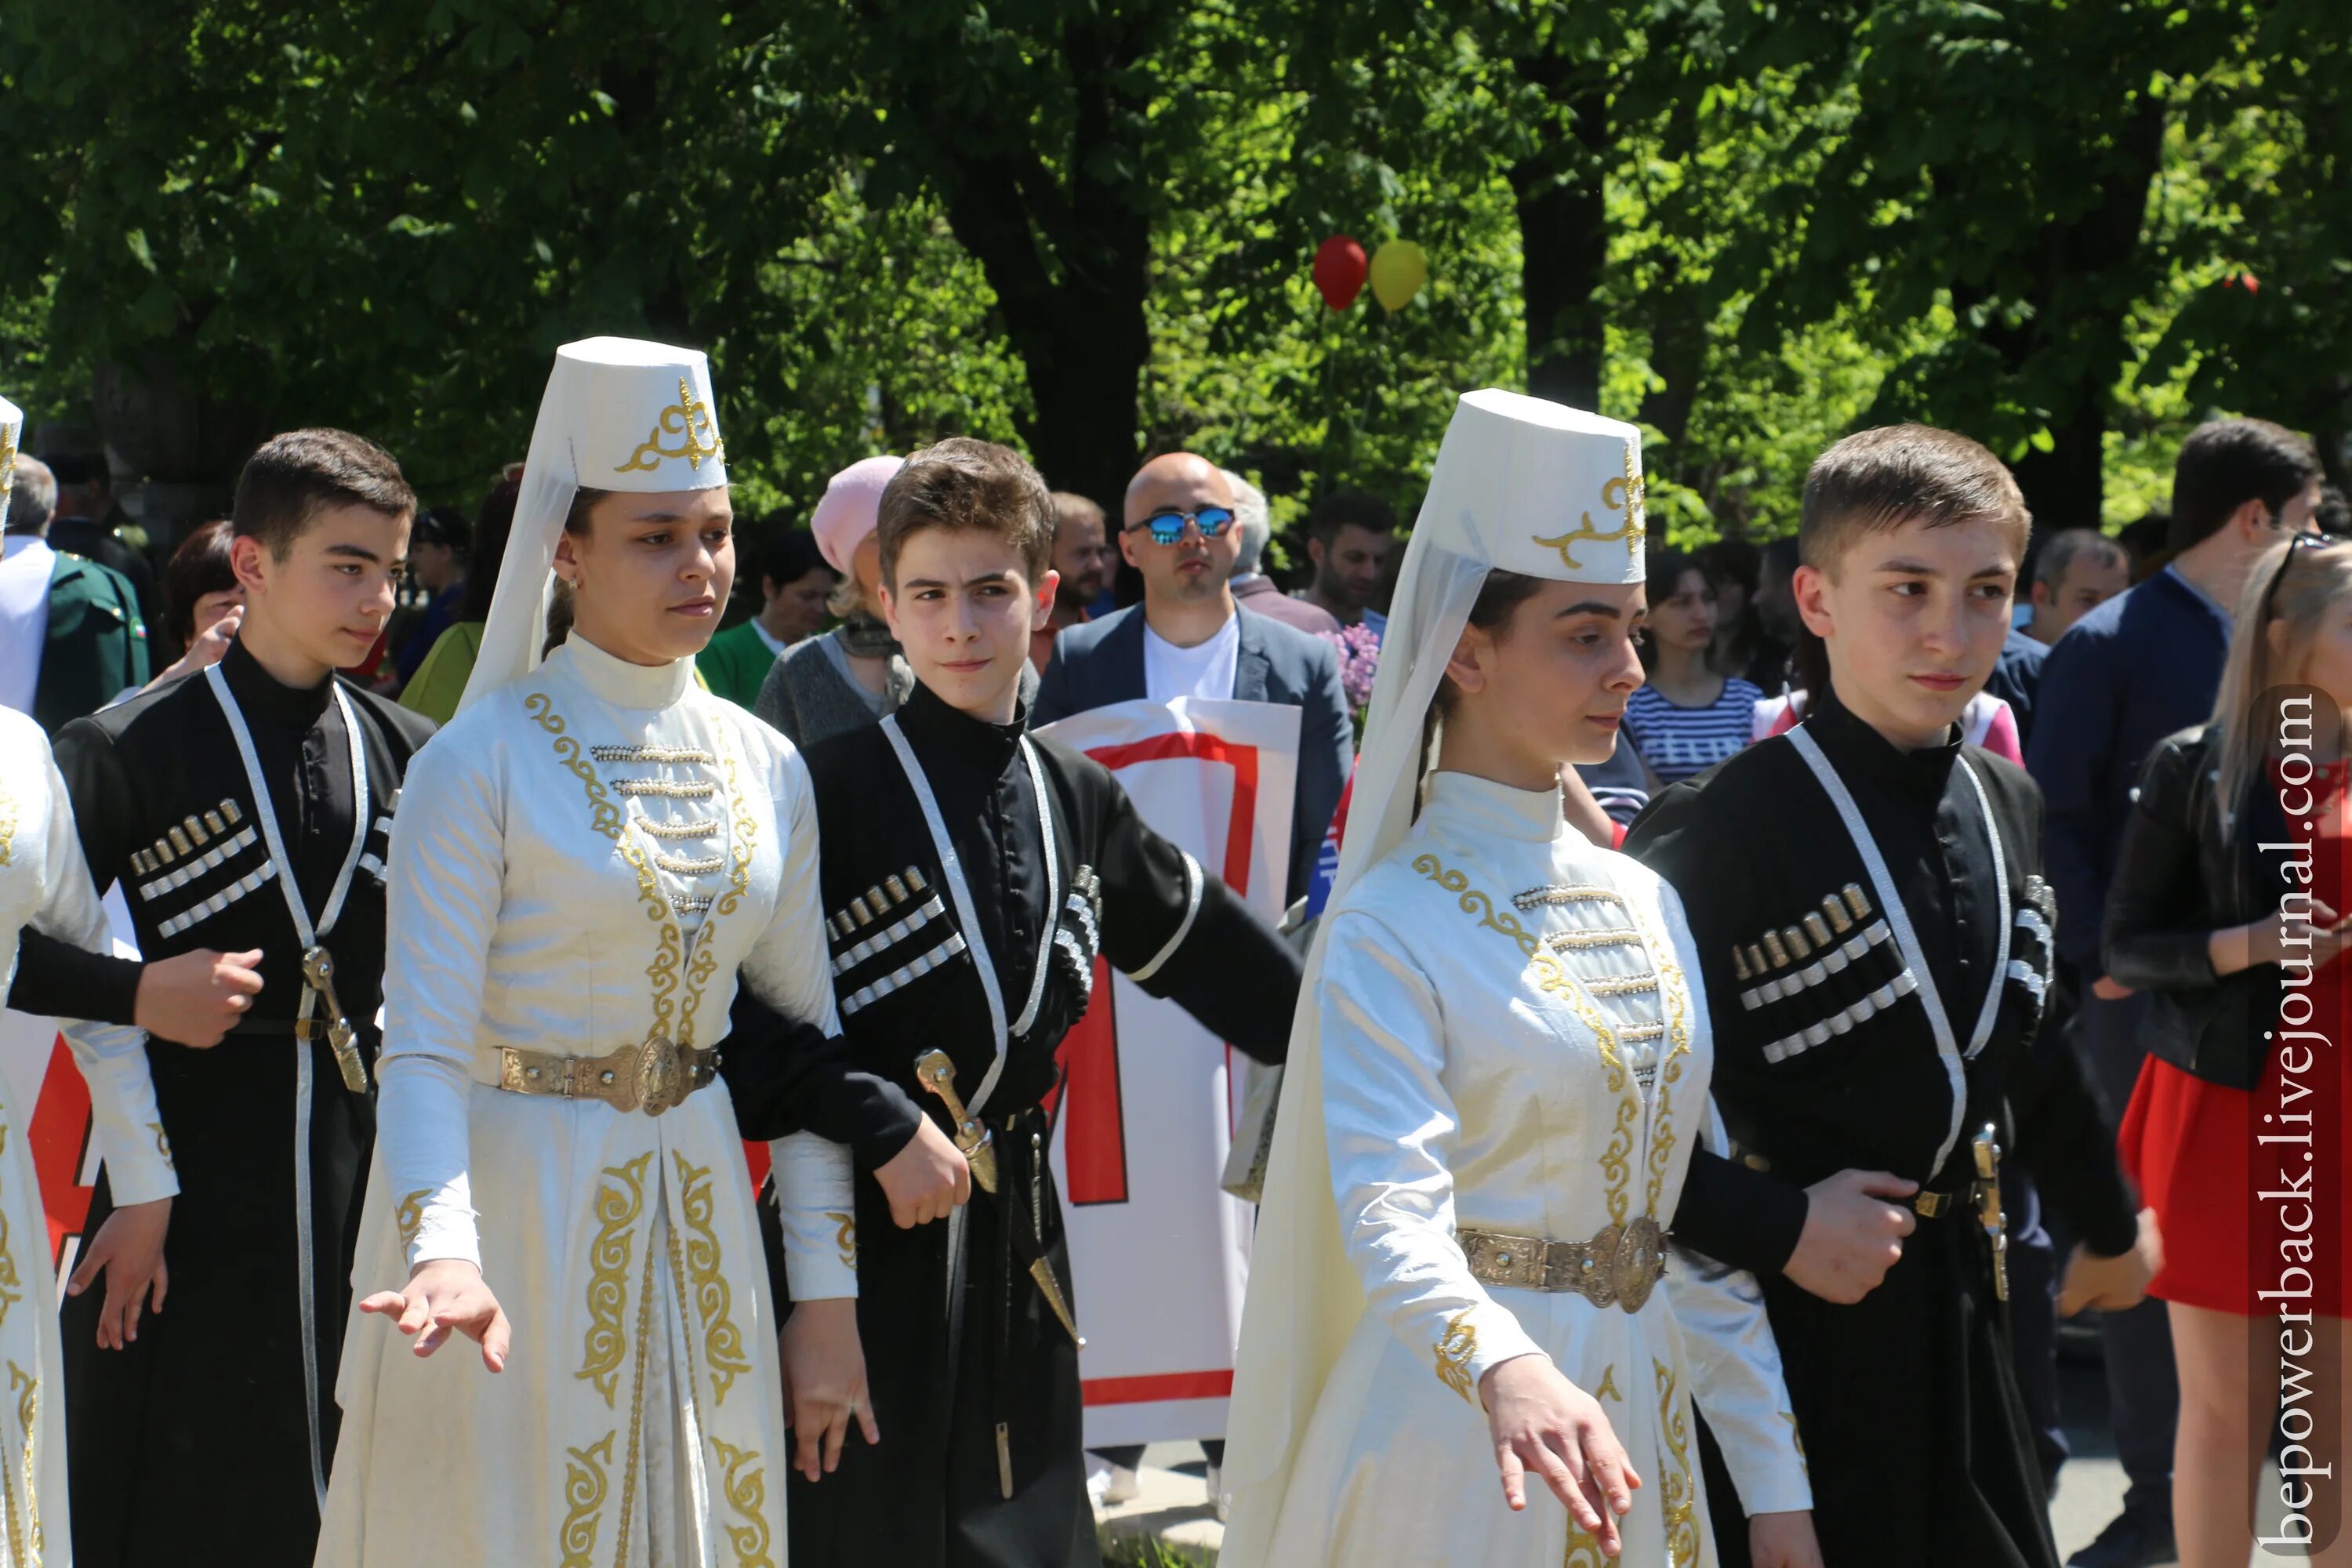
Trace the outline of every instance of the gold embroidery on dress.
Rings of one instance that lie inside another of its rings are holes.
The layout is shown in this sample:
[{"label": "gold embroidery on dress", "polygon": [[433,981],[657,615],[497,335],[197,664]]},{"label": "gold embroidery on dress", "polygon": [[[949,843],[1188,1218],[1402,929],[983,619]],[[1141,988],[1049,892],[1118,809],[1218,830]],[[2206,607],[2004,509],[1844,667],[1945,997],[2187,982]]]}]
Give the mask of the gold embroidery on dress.
[{"label": "gold embroidery on dress", "polygon": [[1694,1568],[1698,1560],[1700,1536],[1694,1521],[1696,1488],[1688,1449],[1688,1430],[1685,1406],[1677,1398],[1677,1382],[1674,1370],[1654,1358],[1659,1397],[1659,1420],[1674,1462],[1670,1468],[1661,1462],[1665,1479],[1662,1507],[1670,1568]]},{"label": "gold embroidery on dress", "polygon": [[424,1202],[430,1194],[430,1189],[421,1189],[405,1195],[395,1207],[395,1221],[404,1258],[414,1247],[420,1231]]},{"label": "gold embroidery on dress", "polygon": [[1538,907],[1591,901],[1623,902],[1622,895],[1613,889],[1590,885],[1550,885],[1523,891],[1513,896],[1511,902],[1521,912],[1530,912]]},{"label": "gold embroidery on dress", "polygon": [[594,1200],[599,1229],[589,1248],[591,1277],[586,1299],[591,1323],[585,1338],[583,1364],[575,1377],[593,1382],[611,1409],[614,1405],[618,1372],[629,1348],[624,1323],[627,1295],[627,1277],[633,1252],[633,1228],[643,1209],[643,1184],[651,1152],[624,1165],[605,1168],[603,1174],[619,1181],[600,1183]]},{"label": "gold embroidery on dress", "polygon": [[162,1124],[156,1121],[152,1121],[146,1124],[149,1130],[153,1133],[156,1151],[168,1169],[175,1169],[168,1139]]},{"label": "gold embroidery on dress", "polygon": [[1690,1053],[1688,1011],[1689,993],[1683,971],[1672,955],[1673,950],[1642,916],[1635,915],[1646,950],[1660,979],[1660,992],[1670,1044],[1659,1078],[1645,1196],[1647,1213],[1656,1215],[1677,1142],[1673,1121],[1673,1091],[1683,1072],[1683,1058]]},{"label": "gold embroidery on dress", "polygon": [[26,1495],[26,1512],[31,1551],[30,1562],[37,1568],[47,1549],[37,1498],[37,1471],[34,1434],[38,1412],[38,1379],[10,1361],[11,1386],[18,1392],[17,1406],[22,1445],[22,1479]]},{"label": "gold embroidery on dress", "polygon": [[1550,538],[1535,536],[1533,542],[1539,546],[1557,550],[1565,564],[1572,570],[1582,569],[1570,547],[1580,542],[1606,544],[1628,540],[1638,542],[1645,539],[1645,487],[1633,446],[1627,442],[1624,450],[1624,477],[1610,479],[1601,488],[1601,501],[1605,510],[1622,512],[1622,521],[1612,530],[1603,530],[1595,524],[1589,510],[1582,514],[1579,528]]},{"label": "gold embroidery on dress", "polygon": [[[614,472],[656,471],[663,458],[685,458],[697,473],[702,459],[723,460],[723,447],[711,409],[694,395],[690,378],[680,376],[678,384],[679,403],[662,408],[646,440]],[[678,439],[679,444],[673,448],[661,445],[665,433]]]},{"label": "gold embroidery on dress", "polygon": [[1640,940],[1638,932],[1630,928],[1601,928],[1589,930],[1573,930],[1553,933],[1542,940],[1554,952],[1581,951],[1613,946],[1635,945]]},{"label": "gold embroidery on dress", "polygon": [[1435,1346],[1435,1372],[1440,1381],[1470,1404],[1477,1404],[1472,1394],[1473,1383],[1469,1369],[1477,1343],[1475,1326],[1469,1321],[1469,1313],[1466,1310],[1452,1318]]},{"label": "gold embroidery on dress", "polygon": [[0,868],[11,864],[11,852],[14,836],[18,825],[17,803],[13,795],[4,789],[0,789]]},{"label": "gold embroidery on dress", "polygon": [[1606,1562],[1596,1538],[1582,1529],[1571,1514],[1568,1519],[1568,1535],[1564,1568],[1603,1568]]},{"label": "gold embroidery on dress", "polygon": [[856,1222],[853,1215],[835,1211],[828,1211],[824,1217],[837,1225],[836,1244],[841,1263],[846,1268],[855,1268],[856,1264]]},{"label": "gold embroidery on dress", "polygon": [[1435,855],[1424,853],[1413,859],[1414,869],[1456,897],[1463,911],[1478,916],[1481,925],[1510,938],[1532,963],[1539,988],[1567,1004],[1593,1034],[1606,1068],[1604,1082],[1609,1091],[1621,1097],[1614,1127],[1600,1163],[1608,1184],[1607,1202],[1612,1219],[1622,1226],[1627,1219],[1630,1206],[1628,1184],[1633,1142],[1633,1123],[1640,1111],[1640,1097],[1621,1056],[1616,1030],[1591,998],[1542,943],[1512,916],[1496,910],[1486,894],[1470,886],[1466,874],[1446,868]]},{"label": "gold embroidery on dress", "polygon": [[1629,976],[1592,978],[1584,981],[1585,989],[1594,997],[1613,997],[1655,991],[1658,987],[1658,976],[1654,973]]},{"label": "gold embroidery on dress", "polygon": [[589,755],[600,764],[634,763],[694,765],[713,766],[716,760],[710,752],[696,748],[683,748],[652,745],[608,745],[592,746]]},{"label": "gold embroidery on dress", "polygon": [[559,1568],[592,1568],[602,1507],[607,1495],[605,1467],[610,1464],[616,1431],[608,1431],[601,1439],[583,1447],[565,1449],[571,1462],[566,1465],[565,1493],[567,1510],[559,1533]]},{"label": "gold embroidery on dress", "polygon": [[[9,1243],[9,1230],[4,1207],[0,1207],[0,1324],[5,1324],[7,1310],[22,1299],[19,1274]],[[4,1155],[8,1128],[0,1123],[0,1155]]]},{"label": "gold embroidery on dress", "polygon": [[1613,1363],[1605,1368],[1604,1376],[1594,1394],[1595,1398],[1614,1398],[1621,1404],[1624,1403],[1622,1394],[1615,1386]]},{"label": "gold embroidery on dress", "polygon": [[736,1376],[752,1371],[730,1313],[731,1292],[724,1274],[720,1244],[712,1225],[713,1194],[710,1169],[694,1167],[682,1153],[673,1151],[680,1185],[679,1209],[690,1236],[684,1251],[704,1334],[703,1348],[714,1386],[714,1402],[720,1405]]},{"label": "gold embroidery on dress", "polygon": [[770,1532],[764,1511],[764,1471],[760,1468],[758,1452],[741,1450],[715,1436],[710,1442],[723,1469],[722,1488],[729,1505],[744,1522],[740,1525],[729,1523],[726,1527],[735,1552],[736,1568],[775,1568],[770,1551]]}]

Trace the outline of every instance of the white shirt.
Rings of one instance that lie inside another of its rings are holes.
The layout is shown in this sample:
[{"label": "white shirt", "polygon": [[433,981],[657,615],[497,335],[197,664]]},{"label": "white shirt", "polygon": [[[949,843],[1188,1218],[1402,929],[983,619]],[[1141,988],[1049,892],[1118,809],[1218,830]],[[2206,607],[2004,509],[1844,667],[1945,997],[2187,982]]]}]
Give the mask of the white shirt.
[{"label": "white shirt", "polygon": [[1170,643],[1146,624],[1143,634],[1148,700],[1163,704],[1183,696],[1223,700],[1232,699],[1235,680],[1239,637],[1239,615],[1231,614],[1218,632],[1196,646],[1185,647]]},{"label": "white shirt", "polygon": [[28,715],[32,710],[46,637],[49,585],[56,555],[45,539],[33,533],[6,536],[4,561],[0,561],[0,705]]}]

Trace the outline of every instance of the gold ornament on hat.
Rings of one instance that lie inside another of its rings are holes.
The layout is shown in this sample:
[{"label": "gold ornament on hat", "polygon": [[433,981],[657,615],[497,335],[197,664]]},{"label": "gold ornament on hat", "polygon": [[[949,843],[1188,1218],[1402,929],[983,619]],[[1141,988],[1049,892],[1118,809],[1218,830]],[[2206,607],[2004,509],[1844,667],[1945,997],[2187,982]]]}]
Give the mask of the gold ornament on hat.
[{"label": "gold ornament on hat", "polygon": [[[694,395],[689,379],[682,376],[678,383],[679,403],[663,408],[646,441],[639,446],[627,462],[615,468],[615,472],[655,471],[664,458],[685,458],[697,472],[702,459],[723,460],[723,442],[719,439],[711,410]],[[665,433],[680,438],[681,444],[674,448],[661,445]]]},{"label": "gold ornament on hat", "polygon": [[1609,479],[1601,488],[1601,501],[1605,510],[1623,512],[1623,520],[1614,530],[1603,531],[1595,524],[1589,511],[1582,514],[1580,528],[1551,538],[1535,536],[1537,545],[1557,550],[1566,566],[1572,570],[1582,570],[1570,547],[1583,541],[1603,545],[1629,540],[1639,541],[1645,537],[1645,488],[1633,442],[1623,446],[1624,477]]}]

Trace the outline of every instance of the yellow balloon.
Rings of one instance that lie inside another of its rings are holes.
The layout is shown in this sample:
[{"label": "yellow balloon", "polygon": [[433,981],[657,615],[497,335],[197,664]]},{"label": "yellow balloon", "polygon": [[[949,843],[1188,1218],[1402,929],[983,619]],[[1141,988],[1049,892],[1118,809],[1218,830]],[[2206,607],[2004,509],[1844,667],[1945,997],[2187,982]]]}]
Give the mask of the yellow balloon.
[{"label": "yellow balloon", "polygon": [[1402,309],[1416,296],[1428,279],[1427,254],[1416,243],[1394,237],[1380,246],[1370,260],[1370,285],[1379,303],[1390,313]]}]

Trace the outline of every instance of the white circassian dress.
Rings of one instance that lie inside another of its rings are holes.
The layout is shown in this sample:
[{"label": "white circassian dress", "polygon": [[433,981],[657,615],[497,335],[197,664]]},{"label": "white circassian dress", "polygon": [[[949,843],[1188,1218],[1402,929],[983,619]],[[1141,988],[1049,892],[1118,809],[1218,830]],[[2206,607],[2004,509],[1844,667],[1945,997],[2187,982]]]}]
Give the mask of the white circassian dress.
[{"label": "white circassian dress", "polygon": [[[34,1109],[0,1086],[0,1568],[71,1563],[65,1436],[58,1392],[62,1387],[57,1285],[38,1178],[27,1142]],[[94,952],[111,951],[110,931],[80,847],[68,794],[42,730],[22,713],[0,709],[0,944],[5,944],[0,996],[15,980],[21,932],[29,926]],[[97,1138],[103,1152],[139,1150],[170,1166],[144,1054],[144,1037],[137,1030],[78,1025],[71,1037],[74,1053],[91,1090]]]},{"label": "white circassian dress", "polygon": [[[381,1130],[358,1251],[354,1298],[403,1284],[415,1263],[442,1257],[477,1260],[512,1324],[511,1355],[497,1376],[462,1337],[421,1362],[385,1321],[353,1315],[337,1390],[344,1417],[317,1560],[321,1565],[547,1564],[553,1568],[749,1568],[783,1561],[786,1446],[773,1309],[750,1181],[726,1084],[714,1082],[661,1115],[497,1089],[500,1047],[594,1058],[662,1036],[708,1048],[724,1035],[738,974],[777,1011],[837,1031],[817,889],[816,829],[806,767],[789,743],[743,711],[694,687],[690,659],[651,668],[613,658],[576,635],[534,672],[488,695],[439,732],[412,763],[392,850]],[[801,1133],[774,1144],[791,1290],[801,1300],[856,1294],[851,1158],[842,1146]]]},{"label": "white circassian dress", "polygon": [[1438,773],[1414,831],[1331,907],[1315,1006],[1319,1010],[1327,1137],[1340,1229],[1368,1307],[1323,1389],[1292,1467],[1265,1562],[1289,1567],[1377,1563],[1599,1568],[1601,1551],[1533,1475],[1524,1513],[1506,1506],[1477,1384],[1490,1366],[1538,1352],[1599,1401],[1644,1483],[1622,1524],[1624,1564],[1679,1568],[1715,1562],[1690,1412],[1693,1398],[1705,1411],[1750,1513],[1810,1508],[1810,1490],[1775,1349],[1753,1279],[1678,1252],[1639,1311],[1597,1306],[1581,1294],[1489,1287],[1472,1277],[1456,1228],[1588,1242],[1607,1226],[1672,1219],[1693,1142],[1708,1129],[1710,1038],[1692,942],[1674,891],[1629,858],[1593,848],[1563,824],[1558,793],[1529,794],[1461,773]]}]

